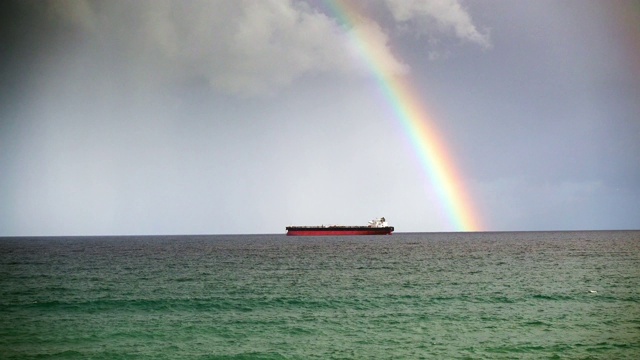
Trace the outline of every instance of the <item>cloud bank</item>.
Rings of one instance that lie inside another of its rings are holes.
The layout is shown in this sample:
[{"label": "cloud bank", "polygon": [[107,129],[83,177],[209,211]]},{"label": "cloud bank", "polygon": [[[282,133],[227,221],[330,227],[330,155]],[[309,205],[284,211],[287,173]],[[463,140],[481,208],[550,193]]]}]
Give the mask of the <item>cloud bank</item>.
[{"label": "cloud bank", "polygon": [[49,2],[49,11],[68,26],[73,26],[87,41],[77,51],[85,51],[95,47],[111,46],[136,70],[132,71],[145,77],[144,82],[160,77],[169,80],[204,78],[214,87],[230,93],[243,94],[261,93],[285,86],[305,74],[329,72],[348,72],[354,70],[354,62],[348,50],[346,36],[335,21],[299,2],[276,0],[254,1],[209,1],[199,0],[184,2],[165,0],[117,1],[60,0]]},{"label": "cloud bank", "polygon": [[[375,49],[390,73],[406,73],[409,68],[390,51],[388,30],[381,27],[375,19],[364,19],[356,25],[357,29],[345,29],[337,20],[302,1],[286,0],[237,1],[213,0],[172,1],[168,0],[109,1],[79,0],[49,0],[46,7],[49,17],[75,32],[77,44],[65,50],[77,53],[94,54],[103,60],[107,51],[107,60],[127,65],[131,80],[145,83],[180,82],[204,79],[214,88],[231,94],[246,95],[272,93],[305,76],[335,73],[362,76],[368,73],[366,66],[359,58],[356,46],[350,39],[349,31],[357,30],[365,34],[369,47]],[[457,1],[449,0],[426,1],[404,1],[386,0],[386,5],[398,23],[412,23],[417,31],[444,34],[452,33],[459,38],[485,47],[489,47],[489,37],[478,32],[468,13]],[[42,3],[36,2],[33,7],[42,7]]]}]

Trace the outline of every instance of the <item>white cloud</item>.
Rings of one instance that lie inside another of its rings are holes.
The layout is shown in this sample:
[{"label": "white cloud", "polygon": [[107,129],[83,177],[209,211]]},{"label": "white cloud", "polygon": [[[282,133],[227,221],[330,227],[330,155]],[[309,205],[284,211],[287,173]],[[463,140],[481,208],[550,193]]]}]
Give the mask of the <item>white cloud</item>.
[{"label": "white cloud", "polygon": [[[134,88],[162,83],[206,79],[213,87],[229,93],[247,95],[275,92],[307,74],[330,73],[352,73],[360,75],[370,73],[359,52],[357,41],[352,41],[348,31],[354,31],[365,40],[371,56],[390,73],[406,73],[409,67],[394,56],[390,48],[388,35],[373,19],[362,18],[350,30],[340,26],[337,20],[316,10],[305,2],[290,0],[231,1],[225,0],[202,0],[182,1],[162,0],[112,1],[82,0],[50,0],[48,10],[81,34],[79,45],[71,48],[76,54],[71,56],[89,56],[88,63],[101,64],[108,70],[117,68],[127,73],[127,81],[135,82]],[[427,19],[441,31],[451,32],[459,38],[489,47],[489,37],[479,33],[473,24],[469,15],[457,1],[449,0],[424,1],[414,0],[385,0],[397,22],[412,22],[412,28]],[[106,53],[109,63],[103,62]]]},{"label": "white cloud", "polygon": [[[362,63],[356,60],[350,47],[347,33],[335,20],[311,8],[304,3],[290,0],[232,1],[219,0],[215,1],[196,0],[187,2],[166,0],[111,1],[107,2],[87,0],[78,1],[52,0],[49,6],[53,13],[80,31],[91,39],[75,51],[96,51],[96,46],[115,46],[125,65],[132,68],[131,73],[145,82],[163,80],[172,81],[193,78],[205,78],[216,88],[235,94],[251,94],[269,92],[289,84],[303,75],[324,72],[361,73]],[[386,42],[387,38],[377,34],[376,40]],[[379,51],[389,51],[384,45]],[[392,58],[391,54],[385,54],[386,58]]]},{"label": "white cloud", "polygon": [[[384,32],[378,24],[370,19],[361,18],[354,26],[351,30],[357,39],[352,42],[352,51],[360,54],[356,56],[364,56],[369,61],[375,61],[375,66],[387,74],[403,74],[409,72],[409,66],[403,63],[395,57],[392,53],[388,43],[389,39],[388,35]],[[366,47],[367,50],[359,49],[359,47]],[[362,53],[364,50],[365,54]]]},{"label": "white cloud", "polygon": [[439,31],[452,33],[458,38],[475,43],[485,48],[490,47],[490,40],[488,34],[483,34],[479,32],[473,23],[469,14],[466,9],[462,6],[458,0],[385,0],[386,4],[391,11],[396,21],[401,22],[415,21],[424,27],[432,26],[434,22]]}]

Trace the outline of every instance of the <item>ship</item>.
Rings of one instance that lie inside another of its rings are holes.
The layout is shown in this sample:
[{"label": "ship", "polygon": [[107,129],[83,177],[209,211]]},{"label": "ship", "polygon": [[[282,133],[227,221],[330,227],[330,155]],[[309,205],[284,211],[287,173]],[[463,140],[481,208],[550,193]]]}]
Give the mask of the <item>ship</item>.
[{"label": "ship", "polygon": [[381,218],[370,220],[366,226],[353,226],[331,225],[327,226],[323,225],[319,226],[287,226],[286,228],[288,236],[334,236],[357,235],[391,235],[394,230],[394,226],[389,226],[384,217]]}]

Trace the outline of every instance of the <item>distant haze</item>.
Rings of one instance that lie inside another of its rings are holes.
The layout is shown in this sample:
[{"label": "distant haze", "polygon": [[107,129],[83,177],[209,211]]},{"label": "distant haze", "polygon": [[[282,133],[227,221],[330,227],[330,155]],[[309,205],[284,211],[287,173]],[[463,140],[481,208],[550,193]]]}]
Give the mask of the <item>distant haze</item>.
[{"label": "distant haze", "polygon": [[[273,0],[255,1],[113,1],[4,1],[0,12],[0,236],[39,235],[283,233],[285,225],[360,224],[384,215],[397,231],[456,231],[404,130],[350,36],[351,29],[340,21],[330,2]],[[456,163],[485,230],[640,229],[640,9],[630,1],[557,1],[353,0],[389,73],[410,77]]]}]

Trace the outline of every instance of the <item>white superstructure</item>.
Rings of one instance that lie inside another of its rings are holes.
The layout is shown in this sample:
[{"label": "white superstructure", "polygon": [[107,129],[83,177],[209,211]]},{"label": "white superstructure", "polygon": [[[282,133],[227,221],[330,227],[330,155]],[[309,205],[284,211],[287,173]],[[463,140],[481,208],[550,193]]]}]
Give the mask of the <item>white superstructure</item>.
[{"label": "white superstructure", "polygon": [[387,222],[384,217],[380,217],[382,218],[370,220],[368,223],[368,226],[371,227],[379,228],[380,227],[386,227],[388,226]]}]

